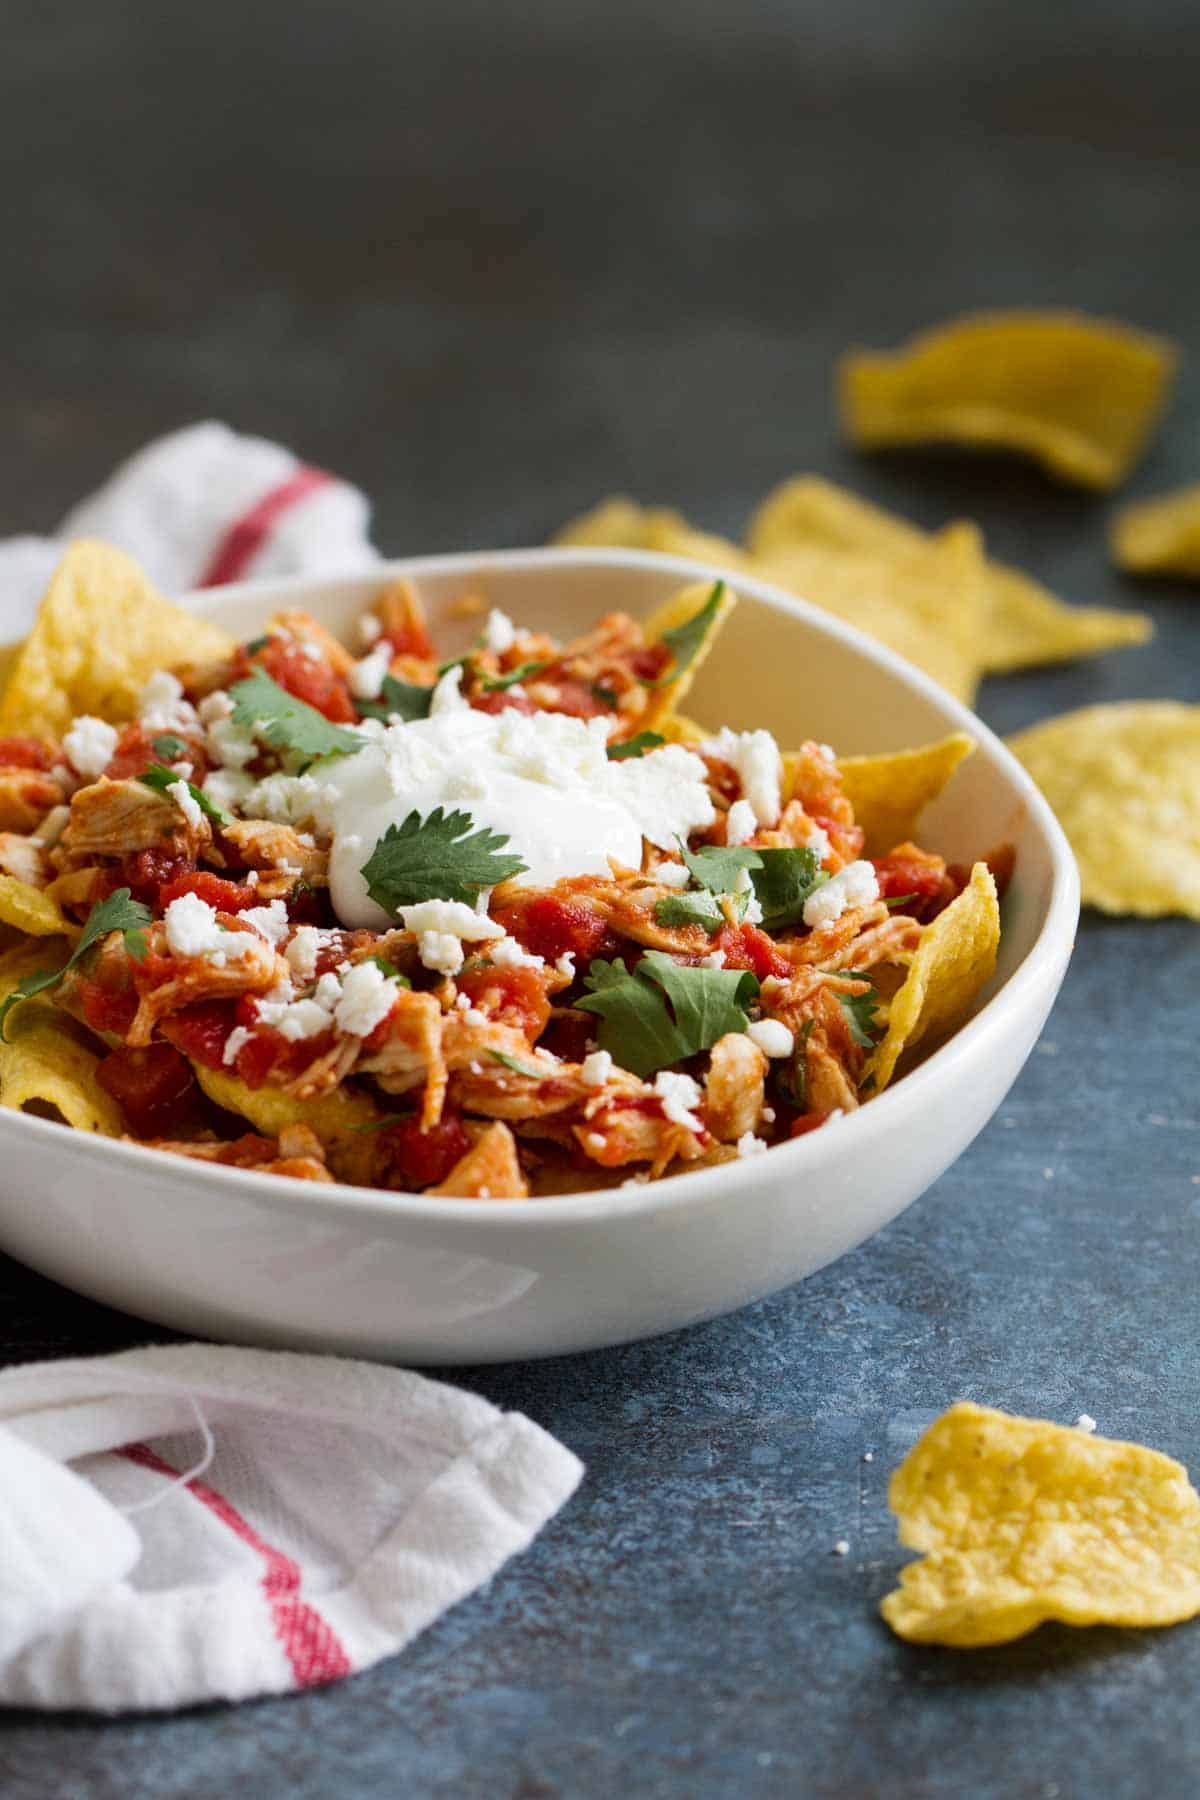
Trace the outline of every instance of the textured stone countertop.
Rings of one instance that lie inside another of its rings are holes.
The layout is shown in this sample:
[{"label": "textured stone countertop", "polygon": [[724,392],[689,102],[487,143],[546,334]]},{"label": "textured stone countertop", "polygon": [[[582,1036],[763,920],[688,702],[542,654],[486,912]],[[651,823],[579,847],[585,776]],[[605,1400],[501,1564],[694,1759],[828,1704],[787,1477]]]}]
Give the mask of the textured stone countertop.
[{"label": "textured stone countertop", "polygon": [[[712,527],[736,531],[758,495],[789,471],[818,468],[930,523],[964,513],[980,519],[994,548],[1079,602],[1134,603],[1105,560],[1106,500],[1060,488],[1018,464],[939,455],[858,461],[838,446],[828,397],[832,356],[850,341],[887,343],[956,309],[1031,302],[1073,303],[1171,333],[1195,354],[1200,124],[1193,97],[1197,24],[1189,0],[961,8],[951,0],[554,3],[215,7],[102,0],[90,9],[38,8],[8,43],[0,76],[5,260],[0,532],[43,528],[149,434],[207,415],[289,441],[374,495],[379,542],[394,553],[530,542],[613,488],[681,506]],[[959,1395],[1133,1435],[1200,1465],[1200,1113],[1195,1096],[1200,930],[1182,920],[1151,924],[1084,917],[1074,964],[1044,1038],[998,1117],[939,1184],[879,1237],[808,1283],[728,1318],[649,1343],[538,1365],[457,1371],[454,1377],[547,1426],[587,1460],[584,1487],[528,1553],[395,1660],[350,1683],[303,1697],[161,1719],[0,1719],[0,1789],[7,1800],[158,1800],[191,1795],[540,1797],[585,1795],[1190,1796],[1197,1790],[1200,1625],[1151,1634],[1048,1629],[1004,1650],[967,1654],[904,1647],[875,1615],[899,1561],[884,1495],[889,1469],[932,1415]],[[1083,702],[1128,696],[1200,697],[1200,597],[1161,586],[1142,592],[1159,636],[1137,652],[985,684],[980,711],[1001,730]],[[0,1359],[81,1353],[143,1341],[147,1330],[0,1260]],[[1200,477],[1200,385],[1185,363],[1175,406],[1129,491]]]}]

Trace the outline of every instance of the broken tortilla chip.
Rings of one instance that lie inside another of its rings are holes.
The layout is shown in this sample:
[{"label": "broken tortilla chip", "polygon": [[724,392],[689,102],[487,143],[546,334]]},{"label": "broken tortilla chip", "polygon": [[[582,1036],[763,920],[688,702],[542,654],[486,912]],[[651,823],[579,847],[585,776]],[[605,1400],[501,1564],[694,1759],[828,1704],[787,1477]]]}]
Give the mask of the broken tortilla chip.
[{"label": "broken tortilla chip", "polygon": [[856,823],[865,831],[864,855],[883,855],[903,841],[915,838],[918,816],[940,794],[961,761],[975,750],[974,740],[966,733],[957,733],[920,748],[879,755],[855,756],[837,759],[844,794],[853,805]]},{"label": "broken tortilla chip", "polygon": [[1183,1466],[1160,1451],[960,1401],[933,1423],[893,1474],[888,1495],[903,1545],[926,1554],[900,1571],[900,1585],[880,1604],[883,1617],[898,1635],[912,1642],[968,1648],[1009,1642],[1051,1619],[1068,1625],[1161,1626],[1176,1623],[1200,1613],[1200,1501]]},{"label": "broken tortilla chip", "polygon": [[510,1128],[502,1122],[496,1121],[485,1127],[468,1150],[455,1164],[443,1181],[427,1190],[432,1195],[485,1199],[527,1198],[529,1189],[518,1159],[516,1141]]},{"label": "broken tortilla chip", "polygon": [[6,874],[0,874],[0,924],[15,928],[27,936],[41,937],[78,934],[78,927],[66,918],[56,900],[45,891]]},{"label": "broken tortilla chip", "polygon": [[1200,706],[1168,701],[1132,701],[1084,708],[1043,722],[1011,737],[1007,743],[1044,793],[1071,843],[1079,866],[1082,901],[1109,913],[1154,916],[1177,913],[1200,919]]},{"label": "broken tortilla chip", "polygon": [[869,634],[923,670],[966,705],[972,702],[979,678],[978,647],[984,631],[984,565],[978,533],[969,525],[957,525],[902,552],[848,552],[817,544],[794,546],[758,560],[756,573]]},{"label": "broken tortilla chip", "polygon": [[644,508],[625,496],[614,496],[569,523],[553,536],[552,543],[563,546],[640,549],[661,554],[685,557],[734,570],[742,570],[748,565],[744,552],[728,539],[695,529],[680,513],[666,508]]},{"label": "broken tortilla chip", "polygon": [[153,672],[217,658],[233,649],[233,640],[208,622],[165,601],[153,589],[133,560],[99,541],[82,540],[69,546],[51,581],[29,637],[20,649],[0,706],[0,734],[39,734],[59,739],[74,717],[86,713],[118,724],[135,716],[138,691]]},{"label": "broken tortilla chip", "polygon": [[249,1121],[260,1134],[275,1139],[291,1125],[308,1125],[325,1149],[329,1168],[340,1181],[371,1186],[377,1157],[377,1134],[367,1129],[383,1116],[367,1093],[352,1093],[340,1087],[316,1098],[303,1101],[277,1087],[251,1088],[235,1074],[192,1062],[193,1071],[203,1091],[215,1104]]},{"label": "broken tortilla chip", "polygon": [[1000,933],[999,910],[995,880],[986,863],[975,863],[968,884],[955,900],[923,928],[919,944],[904,981],[890,1001],[886,1032],[870,1059],[866,1073],[873,1078],[876,1092],[887,1086],[902,1054],[927,1036],[943,1035],[962,1024],[979,992],[994,972]]},{"label": "broken tortilla chip", "polygon": [[655,609],[642,623],[646,642],[667,644],[674,658],[658,685],[650,687],[647,707],[639,719],[639,729],[658,730],[661,722],[673,714],[687,692],[733,608],[737,598],[724,581],[698,583],[685,588]]},{"label": "broken tortilla chip", "polygon": [[1116,516],[1111,529],[1111,549],[1117,566],[1130,573],[1167,576],[1195,580],[1200,579],[1200,484],[1193,484],[1154,499],[1126,506]]},{"label": "broken tortilla chip", "polygon": [[842,423],[853,445],[868,449],[952,442],[976,449],[1023,451],[1059,479],[1098,489],[1113,488],[1134,465],[1161,411],[1176,357],[1167,343],[1132,328],[1075,313],[1016,310],[958,318],[914,338],[896,353],[851,352],[838,368]]},{"label": "broken tortilla chip", "polygon": [[[0,1106],[58,1119],[79,1130],[119,1137],[124,1129],[118,1106],[95,1080],[100,1057],[82,1043],[72,1020],[55,1008],[33,999],[24,1001],[10,1016],[0,1048]],[[62,965],[69,953],[67,941],[44,938],[24,943],[0,957],[0,999],[6,998],[21,979],[38,971]]]},{"label": "broken tortilla chip", "polygon": [[[987,561],[984,573],[986,598],[976,652],[984,672],[997,673],[1068,660],[1144,642],[1153,634],[1153,623],[1146,614],[1109,608],[1066,605],[1030,576],[1008,565]],[[884,555],[902,554],[931,541],[930,535],[909,522],[819,477],[805,476],[786,481],[769,496],[752,519],[747,539],[754,557],[768,561],[796,546],[811,545],[851,552],[862,551]]]}]

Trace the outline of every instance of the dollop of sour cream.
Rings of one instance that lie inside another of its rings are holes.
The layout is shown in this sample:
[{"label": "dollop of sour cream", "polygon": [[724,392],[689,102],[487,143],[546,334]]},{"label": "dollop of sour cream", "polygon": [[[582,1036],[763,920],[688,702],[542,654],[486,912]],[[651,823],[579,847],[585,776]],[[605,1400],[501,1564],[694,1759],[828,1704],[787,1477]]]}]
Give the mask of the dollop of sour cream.
[{"label": "dollop of sour cream", "polygon": [[643,837],[661,849],[673,849],[676,839],[712,824],[715,816],[701,759],[679,745],[667,745],[637,758],[608,760],[604,719],[581,720],[550,712],[486,714],[463,705],[436,708],[428,719],[392,725],[372,736],[361,751],[322,768],[316,809],[332,835],[329,888],[338,918],[348,927],[384,928],[392,921],[368,895],[362,868],[390,825],[401,823],[414,810],[424,818],[437,807],[467,813],[474,829],[485,827],[509,839],[502,852],[518,855],[528,868],[519,880],[542,887],[568,876],[607,873],[609,856],[633,868],[640,867]]}]

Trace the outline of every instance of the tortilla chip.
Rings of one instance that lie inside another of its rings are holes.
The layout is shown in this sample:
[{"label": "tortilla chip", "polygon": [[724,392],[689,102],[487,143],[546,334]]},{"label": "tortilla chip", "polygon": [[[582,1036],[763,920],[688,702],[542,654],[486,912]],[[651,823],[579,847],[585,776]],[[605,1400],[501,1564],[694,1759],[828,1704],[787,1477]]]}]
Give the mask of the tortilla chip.
[{"label": "tortilla chip", "polygon": [[797,544],[758,559],[755,572],[871,635],[920,668],[963,702],[971,704],[979,679],[978,647],[985,629],[985,569],[979,536],[972,525],[956,525],[901,552],[845,551],[818,544]]},{"label": "tortilla chip", "polygon": [[937,742],[919,748],[881,755],[857,756],[838,759],[844,793],[853,805],[856,823],[865,831],[865,856],[884,855],[899,843],[916,838],[916,822],[924,809],[940,793],[961,761],[975,750],[974,740],[966,733],[955,733]]},{"label": "tortilla chip", "polygon": [[1073,313],[1016,310],[958,318],[917,337],[896,353],[855,352],[843,357],[838,373],[842,423],[852,443],[866,449],[946,442],[1026,453],[1059,479],[1098,489],[1113,488],[1134,465],[1162,409],[1176,359],[1172,347],[1133,328]]},{"label": "tortilla chip", "polygon": [[566,525],[552,538],[553,543],[565,546],[641,549],[667,555],[681,556],[733,570],[742,570],[748,565],[744,552],[728,539],[694,529],[680,513],[664,508],[643,508],[624,495],[610,498]]},{"label": "tortilla chip", "polygon": [[[1153,633],[1153,623],[1146,614],[1109,608],[1065,605],[1033,578],[1010,566],[988,561],[984,571],[985,605],[976,653],[985,671],[995,673],[1064,661],[1146,641]],[[856,495],[816,476],[794,478],[776,489],[753,516],[747,537],[752,553],[765,561],[798,545],[823,546],[830,550],[861,551],[884,555],[903,554],[931,541],[930,534]]]},{"label": "tortilla chip", "polygon": [[686,715],[672,714],[659,720],[655,729],[670,743],[678,743],[690,747],[700,743],[713,736],[713,732],[708,730]]},{"label": "tortilla chip", "polygon": [[119,723],[135,716],[138,693],[149,676],[158,670],[218,658],[234,648],[229,635],[159,597],[135,563],[121,552],[97,541],[82,540],[69,546],[51,581],[31,633],[21,649],[0,706],[0,734],[39,734],[59,739],[74,716],[85,713]]},{"label": "tortilla chip", "polygon": [[56,900],[43,890],[5,874],[0,874],[0,924],[15,928],[27,936],[38,937],[62,935],[77,935],[78,929],[62,912]]},{"label": "tortilla chip", "polygon": [[909,1641],[967,1648],[1008,1642],[1053,1619],[1068,1625],[1163,1626],[1200,1613],[1200,1501],[1182,1465],[1160,1452],[1037,1419],[1019,1417],[961,1401],[935,1421],[892,1476],[888,1501],[899,1520],[899,1542],[927,1554],[900,1570],[900,1586],[882,1600],[881,1614],[896,1633]]},{"label": "tortilla chip", "polygon": [[994,972],[1000,933],[999,909],[995,881],[985,862],[974,865],[968,885],[959,896],[922,930],[921,940],[904,980],[889,1004],[887,1030],[874,1052],[866,1073],[873,1077],[875,1091],[881,1091],[890,1082],[900,1056],[927,1036],[944,1035],[962,1023],[979,992]]},{"label": "tortilla chip", "polygon": [[427,1190],[431,1194],[450,1197],[465,1197],[485,1199],[527,1198],[529,1189],[518,1160],[516,1141],[510,1128],[502,1122],[496,1121],[484,1127],[468,1150],[455,1164],[443,1181]]},{"label": "tortilla chip", "polygon": [[[83,1043],[77,1027],[63,1012],[35,998],[17,1006],[8,1018],[5,1040],[0,1041],[0,1106],[58,1118],[74,1128],[118,1137],[125,1131],[118,1106],[98,1085],[94,1074],[101,1058]],[[5,998],[22,978],[40,970],[61,965],[70,953],[66,941],[42,939],[23,943],[0,958],[0,999]]]},{"label": "tortilla chip", "polygon": [[251,1088],[234,1074],[193,1062],[193,1071],[203,1091],[217,1105],[248,1120],[260,1134],[276,1139],[287,1127],[302,1124],[312,1129],[325,1149],[330,1169],[339,1180],[355,1184],[372,1185],[378,1153],[377,1133],[362,1129],[383,1117],[370,1096],[338,1088],[313,1100],[302,1101],[276,1087]]},{"label": "tortilla chip", "polygon": [[1200,920],[1200,706],[1167,701],[1133,701],[1086,708],[1050,719],[1010,738],[1007,743],[1043,791],[1072,845],[1080,869],[1082,901],[1106,912],[1154,917],[1177,912]]},{"label": "tortilla chip", "polygon": [[1131,573],[1200,579],[1200,484],[1195,484],[1145,502],[1133,504],[1118,512],[1111,528],[1111,548],[1117,566]]},{"label": "tortilla chip", "polygon": [[[662,686],[648,689],[648,706],[638,720],[639,729],[659,730],[664,719],[675,714],[678,704],[686,694],[736,603],[737,596],[722,582],[719,595],[710,621],[700,641],[682,650],[683,668],[672,680],[670,668]],[[715,583],[704,581],[684,588],[654,610],[643,622],[645,640],[652,643],[666,640],[679,656],[681,640],[675,640],[675,634],[686,630],[687,624],[711,602]]]}]

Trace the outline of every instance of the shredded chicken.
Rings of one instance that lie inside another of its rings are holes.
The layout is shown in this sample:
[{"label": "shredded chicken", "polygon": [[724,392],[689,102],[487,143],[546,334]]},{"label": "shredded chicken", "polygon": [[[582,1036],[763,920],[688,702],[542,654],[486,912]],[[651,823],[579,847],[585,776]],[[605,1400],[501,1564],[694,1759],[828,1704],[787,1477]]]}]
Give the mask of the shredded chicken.
[{"label": "shredded chicken", "polygon": [[111,780],[103,776],[96,782],[75,792],[70,804],[70,818],[53,858],[65,869],[100,856],[118,856],[153,847],[169,849],[172,854],[193,859],[211,842],[211,828],[207,817],[201,813],[198,823],[189,823],[174,800],[134,779]]},{"label": "shredded chicken", "polygon": [[763,1109],[767,1058],[745,1033],[728,1033],[712,1047],[706,1087],[706,1120],[712,1135],[722,1142],[733,1142],[757,1126]]},{"label": "shredded chicken", "polygon": [[22,767],[0,768],[0,831],[24,834],[33,832],[46,813],[63,801],[66,796],[62,784],[51,774]]},{"label": "shredded chicken", "polygon": [[243,936],[251,942],[246,954],[227,957],[223,964],[211,957],[171,957],[173,969],[166,979],[147,985],[144,971],[152,958],[170,957],[164,927],[158,923],[146,930],[147,959],[134,965],[134,984],[139,993],[138,1011],[125,1039],[128,1044],[139,1047],[151,1041],[158,1021],[183,1007],[205,1000],[265,993],[290,981],[288,965],[263,938],[246,926],[243,930],[232,916],[218,915],[225,928],[239,933],[239,949]]},{"label": "shredded chicken", "polygon": [[529,1190],[518,1160],[516,1142],[510,1129],[502,1123],[494,1123],[484,1128],[469,1149],[441,1183],[427,1190],[430,1194],[485,1199],[524,1198]]},{"label": "shredded chicken", "polygon": [[45,850],[41,838],[3,830],[0,834],[0,871],[17,880],[36,887],[43,887],[49,879],[50,870]]},{"label": "shredded chicken", "polygon": [[246,864],[257,871],[274,871],[306,881],[311,886],[328,886],[328,849],[318,846],[309,834],[300,833],[288,825],[257,819],[231,821],[222,827],[222,838],[232,844]]}]

